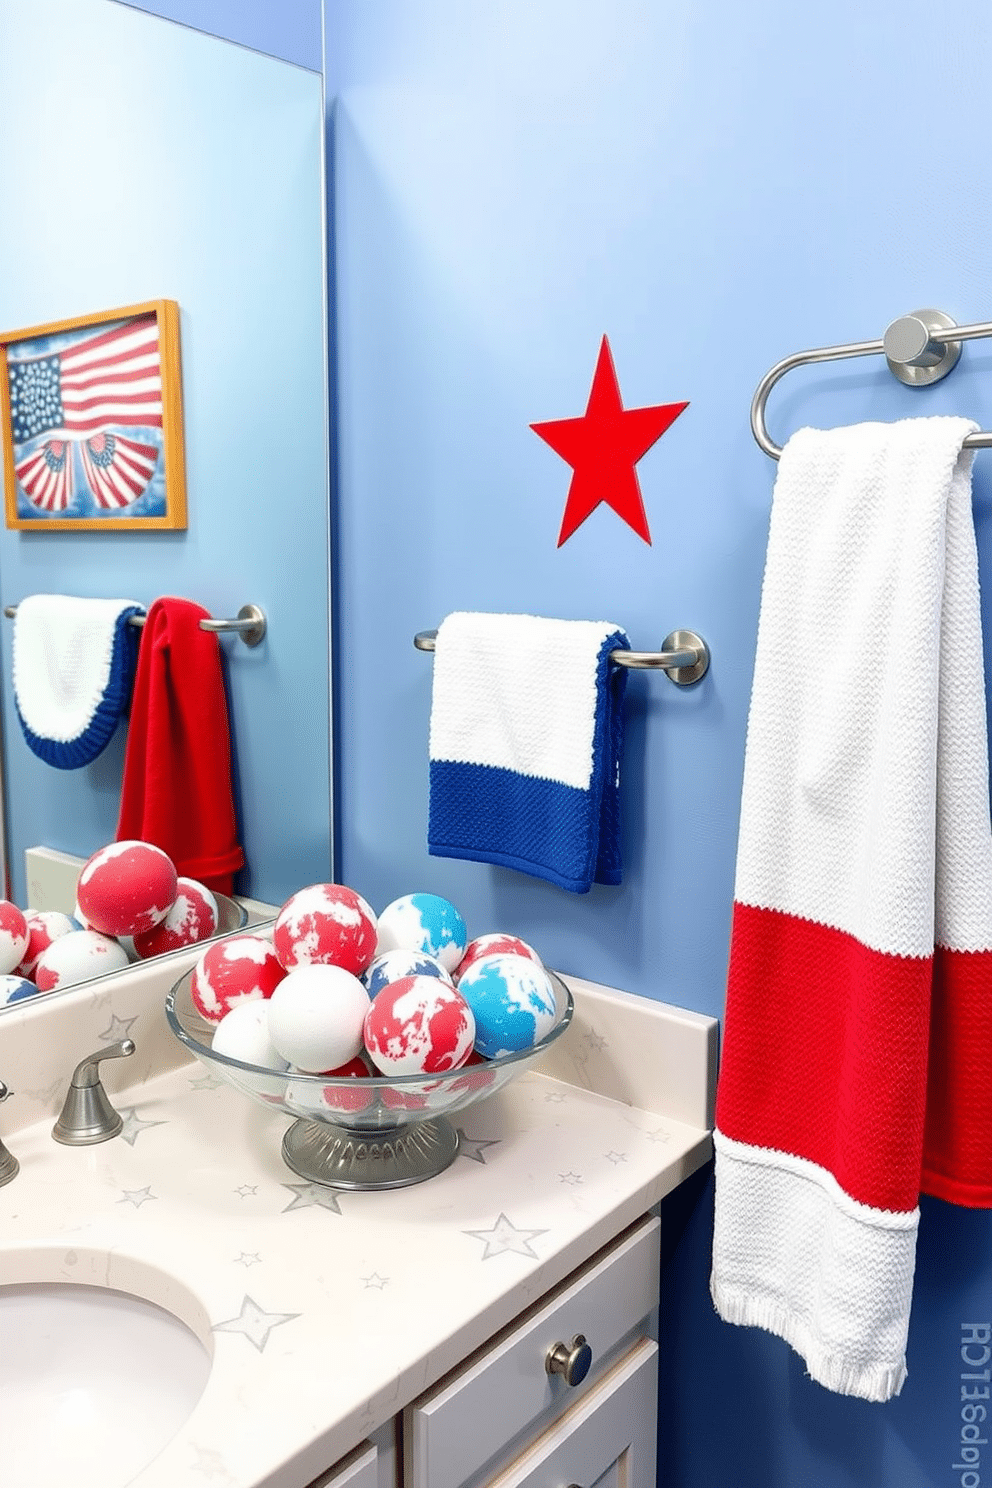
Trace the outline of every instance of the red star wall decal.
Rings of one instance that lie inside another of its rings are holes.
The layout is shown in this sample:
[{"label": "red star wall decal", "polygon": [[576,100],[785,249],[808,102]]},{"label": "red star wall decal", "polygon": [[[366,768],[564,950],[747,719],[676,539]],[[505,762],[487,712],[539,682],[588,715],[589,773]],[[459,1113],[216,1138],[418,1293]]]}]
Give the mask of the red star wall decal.
[{"label": "red star wall decal", "polygon": [[624,410],[608,338],[603,336],[585,414],[581,417],[535,423],[530,426],[573,470],[557,544],[560,548],[602,501],[606,503],[650,546],[651,540],[635,465],[689,404],[685,402]]}]

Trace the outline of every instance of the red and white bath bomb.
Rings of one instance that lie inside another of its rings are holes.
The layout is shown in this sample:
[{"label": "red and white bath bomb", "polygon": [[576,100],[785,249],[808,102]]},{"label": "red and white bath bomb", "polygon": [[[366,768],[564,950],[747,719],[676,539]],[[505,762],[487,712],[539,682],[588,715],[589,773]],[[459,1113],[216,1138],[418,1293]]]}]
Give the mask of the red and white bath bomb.
[{"label": "red and white bath bomb", "polygon": [[75,930],[58,938],[41,954],[35,968],[34,979],[39,991],[52,991],[122,969],[129,964],[126,952],[114,939],[90,930]]},{"label": "red and white bath bomb", "polygon": [[284,904],[277,918],[273,933],[273,944],[280,961],[287,970],[309,965],[336,965],[357,977],[365,970],[375,954],[377,938],[377,919],[371,907],[355,890],[343,885],[319,883],[301,889]]},{"label": "red and white bath bomb", "polygon": [[190,987],[191,999],[201,1015],[210,1021],[219,1022],[234,1007],[242,1003],[269,998],[286,974],[270,944],[259,936],[247,934],[212,942],[202,953],[193,970]]},{"label": "red and white bath bomb", "polygon": [[472,1011],[456,988],[433,976],[411,976],[390,984],[382,989],[371,1004],[365,1023],[364,1036],[366,1049],[376,1068],[386,1075],[407,1075],[417,1073],[438,1073],[459,1068],[471,1056],[475,1035],[475,1025]]},{"label": "red and white bath bomb", "polygon": [[12,973],[22,960],[28,945],[28,930],[25,916],[18,906],[8,900],[0,900],[0,974],[6,975]]},{"label": "red and white bath bomb", "polygon": [[56,940],[77,928],[70,917],[62,912],[49,910],[27,910],[25,914],[28,936],[27,944],[21,960],[15,969],[16,976],[32,977],[39,957]]},{"label": "red and white bath bomb", "polygon": [[275,1047],[289,1063],[306,1072],[320,1072],[338,1068],[356,1057],[361,1050],[364,1020],[371,1004],[366,989],[358,978],[341,967],[328,965],[307,965],[297,967],[287,973],[270,997],[268,1012],[269,1035]]},{"label": "red and white bath bomb", "polygon": [[126,840],[109,844],[92,855],[82,869],[77,888],[78,906],[89,926],[103,934],[115,936],[137,936],[163,921],[176,897],[177,871],[169,856],[157,846],[140,841]]},{"label": "red and white bath bomb", "polygon": [[524,956],[541,965],[540,958],[537,953],[528,943],[513,935],[497,932],[493,932],[473,939],[466,947],[464,955],[455,970],[454,977],[456,984],[468,969],[477,962],[487,956],[501,954],[515,954]]},{"label": "red and white bath bomb", "polygon": [[334,1119],[342,1114],[361,1112],[370,1106],[374,1097],[369,1078],[370,1072],[361,1057],[356,1057],[340,1068],[294,1080],[290,1076],[286,1088],[286,1104],[292,1109],[311,1117],[325,1116]]},{"label": "red and white bath bomb", "polygon": [[218,905],[214,894],[202,884],[190,878],[181,876],[177,880],[176,897],[164,919],[157,925],[135,936],[134,947],[138,958],[145,959],[207,940],[216,933],[219,921]]}]

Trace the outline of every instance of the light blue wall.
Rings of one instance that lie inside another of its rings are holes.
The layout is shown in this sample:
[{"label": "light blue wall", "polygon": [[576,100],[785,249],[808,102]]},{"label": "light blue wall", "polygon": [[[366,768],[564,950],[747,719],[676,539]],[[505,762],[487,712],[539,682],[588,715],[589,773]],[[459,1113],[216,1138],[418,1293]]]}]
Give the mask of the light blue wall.
[{"label": "light blue wall", "polygon": [[[992,318],[988,67],[992,22],[981,1],[848,0],[804,8],[778,0],[679,6],[668,0],[376,0],[327,0],[326,49],[336,217],[338,744],[342,876],[378,906],[414,888],[445,892],[464,910],[472,933],[507,927],[532,940],[556,967],[709,1013],[722,1011],[743,749],[773,467],[749,435],[748,410],[757,381],[776,360],[805,347],[876,338],[894,316],[931,304],[966,322]],[[678,625],[699,630],[713,647],[711,675],[686,693],[652,673],[630,679],[625,785],[627,875],[623,886],[578,898],[506,870],[428,858],[425,847],[431,662],[411,641],[458,607],[616,619],[645,650]],[[717,1321],[706,1291],[712,1213],[705,1176],[668,1206],[662,1483],[677,1488],[929,1488],[958,1482],[960,1322],[992,1315],[992,1235],[987,1217],[928,1202],[924,1210],[906,1389],[886,1407],[837,1398],[809,1382],[783,1342]],[[609,334],[627,406],[689,399],[690,407],[638,466],[653,542],[648,548],[604,506],[559,550],[555,546],[569,472],[527,425],[582,412],[602,334]],[[771,398],[769,423],[780,444],[796,427],[956,410],[992,429],[992,349],[968,345],[954,377],[927,393],[900,387],[879,361],[840,364],[791,377]],[[991,456],[977,456],[975,506],[986,588],[992,579]]]},{"label": "light blue wall", "polygon": [[322,69],[322,27],[321,0],[117,0],[134,8],[155,14],[313,70]]},{"label": "light blue wall", "polygon": [[[221,642],[229,694],[240,825],[248,866],[237,882],[242,891],[279,904],[302,884],[330,873],[326,379],[322,76],[106,0],[0,0],[0,101],[5,188],[0,199],[0,328],[11,330],[160,297],[180,304],[189,526],[185,533],[0,533],[0,600],[6,606],[33,592],[133,597],[148,603],[159,594],[186,594],[218,616],[233,616],[244,602],[259,604],[268,615],[269,636],[255,651],[230,635]],[[39,843],[84,856],[115,836],[125,730],[92,765],[78,771],[55,771],[29,752],[14,712],[10,681],[11,623],[0,621],[12,897],[24,903],[23,847]],[[25,59],[45,57],[43,80]]]}]

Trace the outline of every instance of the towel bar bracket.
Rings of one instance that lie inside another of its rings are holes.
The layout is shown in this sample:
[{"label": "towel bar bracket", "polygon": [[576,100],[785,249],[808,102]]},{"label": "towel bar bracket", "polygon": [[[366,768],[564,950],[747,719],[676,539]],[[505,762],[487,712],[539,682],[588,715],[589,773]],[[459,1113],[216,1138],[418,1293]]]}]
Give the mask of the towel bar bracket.
[{"label": "towel bar bracket", "polygon": [[893,321],[884,332],[883,347],[887,365],[897,379],[907,385],[927,385],[943,379],[953,370],[961,355],[962,341],[938,338],[935,333],[956,328],[953,319],[941,311],[921,308]]},{"label": "towel bar bracket", "polygon": [[[672,632],[666,637],[660,652],[641,652],[618,650],[611,652],[610,659],[614,664],[630,669],[663,670],[672,682],[680,686],[690,685],[704,676],[710,665],[710,653],[706,642],[695,632],[680,629]],[[428,652],[435,651],[436,629],[417,633],[413,643],[416,649]]]}]

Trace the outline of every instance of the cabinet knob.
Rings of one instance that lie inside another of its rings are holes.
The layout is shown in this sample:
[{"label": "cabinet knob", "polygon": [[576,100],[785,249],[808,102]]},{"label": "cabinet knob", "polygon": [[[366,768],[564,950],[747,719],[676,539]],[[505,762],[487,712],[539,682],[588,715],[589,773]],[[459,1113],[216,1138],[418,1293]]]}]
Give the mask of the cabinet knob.
[{"label": "cabinet knob", "polygon": [[548,1352],[546,1359],[546,1369],[549,1375],[561,1375],[569,1386],[578,1386],[587,1375],[592,1363],[593,1355],[584,1335],[576,1334],[569,1345],[559,1341]]}]

